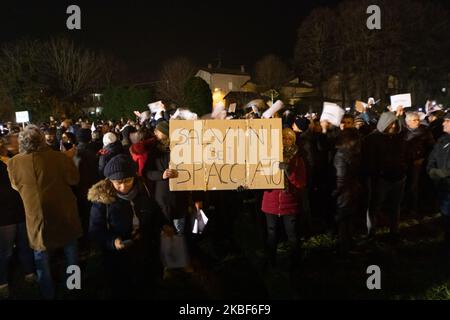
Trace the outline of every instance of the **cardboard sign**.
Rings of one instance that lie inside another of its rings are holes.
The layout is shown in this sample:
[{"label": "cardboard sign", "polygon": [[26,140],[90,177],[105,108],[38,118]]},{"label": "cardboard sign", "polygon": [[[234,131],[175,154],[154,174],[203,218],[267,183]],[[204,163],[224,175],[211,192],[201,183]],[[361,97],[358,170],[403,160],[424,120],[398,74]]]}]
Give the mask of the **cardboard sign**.
[{"label": "cardboard sign", "polygon": [[171,157],[169,167],[178,171],[178,177],[169,179],[170,191],[203,190],[234,190],[241,186],[251,189],[284,189],[284,173],[279,168],[279,163],[283,161],[282,132],[282,126],[281,119],[226,120],[170,120],[170,141]]},{"label": "cardboard sign", "polygon": [[391,103],[391,111],[395,112],[397,110],[398,106],[403,106],[403,108],[411,107],[412,106],[411,99],[411,94],[409,93],[407,94],[403,94],[395,95],[390,97]]},{"label": "cardboard sign", "polygon": [[29,122],[29,113],[30,112],[26,111],[15,112],[16,116],[16,123],[25,123]]},{"label": "cardboard sign", "polygon": [[333,125],[339,127],[342,119],[345,113],[345,111],[338,105],[333,103],[325,102],[324,101],[323,107],[323,111],[321,116],[320,121],[326,120],[332,124]]}]

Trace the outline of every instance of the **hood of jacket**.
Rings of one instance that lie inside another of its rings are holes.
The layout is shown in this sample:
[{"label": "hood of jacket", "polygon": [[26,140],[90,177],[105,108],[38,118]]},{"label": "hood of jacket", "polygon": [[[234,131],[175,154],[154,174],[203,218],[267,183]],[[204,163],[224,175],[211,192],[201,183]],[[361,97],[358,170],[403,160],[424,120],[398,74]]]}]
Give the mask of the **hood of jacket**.
[{"label": "hood of jacket", "polygon": [[117,197],[116,192],[112,184],[108,179],[104,179],[95,184],[89,189],[87,197],[89,201],[103,204],[107,205],[112,203],[116,201]]},{"label": "hood of jacket", "polygon": [[398,119],[397,118],[396,115],[392,112],[386,112],[382,113],[378,121],[377,126],[377,130],[383,133],[390,124],[391,124]]}]

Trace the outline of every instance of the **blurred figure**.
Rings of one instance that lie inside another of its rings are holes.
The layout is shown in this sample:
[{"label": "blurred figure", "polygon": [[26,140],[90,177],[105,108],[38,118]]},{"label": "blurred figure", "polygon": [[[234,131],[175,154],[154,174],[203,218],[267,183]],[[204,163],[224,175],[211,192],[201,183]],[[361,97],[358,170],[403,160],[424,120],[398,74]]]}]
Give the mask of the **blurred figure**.
[{"label": "blurred figure", "polygon": [[341,121],[340,128],[342,130],[353,128],[355,128],[355,119],[353,115],[349,114],[345,114],[342,119]]},{"label": "blurred figure", "polygon": [[338,253],[341,255],[346,255],[353,245],[353,230],[354,220],[358,211],[362,187],[359,179],[361,175],[361,150],[360,141],[358,133],[355,129],[348,128],[343,130],[336,143],[337,151],[334,160],[334,166],[336,170],[336,188],[332,194],[336,199],[337,208],[336,217],[338,241]]},{"label": "blurred figure", "polygon": [[448,248],[450,248],[450,112],[448,112],[443,118],[443,127],[444,135],[438,140],[433,149],[428,160],[427,171],[429,175],[434,182],[437,190],[441,213],[443,217],[444,222],[445,242]]},{"label": "blurred figure", "polygon": [[99,152],[100,157],[99,158],[99,169],[98,167],[100,177],[104,179],[104,175],[103,171],[109,160],[115,156],[124,152],[121,142],[117,138],[116,134],[111,132],[107,132],[103,137],[103,148]]},{"label": "blurred figure", "polygon": [[8,278],[10,273],[10,265],[13,254],[14,246],[17,252],[21,267],[27,282],[31,282],[35,281],[33,256],[33,252],[29,246],[28,242],[27,231],[25,224],[25,219],[23,203],[18,192],[12,189],[8,175],[6,164],[0,160],[0,201],[1,205],[0,216],[0,300],[9,298],[10,291]]},{"label": "blurred figure", "polygon": [[425,171],[425,159],[427,159],[434,145],[434,139],[431,133],[426,126],[420,124],[420,118],[418,112],[407,112],[405,119],[406,128],[405,129],[405,138],[407,145],[408,161],[407,178],[405,186],[404,208],[411,216],[415,216],[418,214],[419,206],[419,199],[421,194],[423,195],[424,180],[426,176]]},{"label": "blurred figure", "polygon": [[296,144],[296,136],[294,131],[289,128],[283,129],[283,156],[284,162],[279,164],[285,175],[285,190],[268,190],[264,192],[261,211],[265,213],[267,225],[267,249],[268,261],[270,265],[276,266],[276,256],[278,237],[277,226],[279,222],[283,223],[284,229],[291,245],[291,262],[295,264],[295,259],[299,257],[299,252],[300,246],[296,228],[298,214],[300,206],[299,201],[299,191],[306,186],[306,173],[304,164],[302,159],[298,153],[298,148]]},{"label": "blurred figure", "polygon": [[369,208],[367,212],[367,221],[368,235],[371,237],[375,236],[377,225],[377,220],[382,208],[385,208],[390,218],[390,234],[393,241],[398,240],[398,233],[400,214],[400,204],[404,193],[407,165],[407,155],[406,144],[403,133],[400,131],[396,114],[389,112],[384,112],[379,119],[377,126],[377,130],[367,136],[363,143],[362,155],[363,159],[363,169],[368,179],[369,191]]},{"label": "blurred figure", "polygon": [[56,139],[56,129],[50,127],[50,128],[45,129],[44,133],[45,137],[46,144],[53,150],[55,151],[59,151],[60,149],[60,147]]},{"label": "blurred figure", "polygon": [[78,214],[76,199],[71,188],[79,182],[79,173],[72,160],[76,148],[63,152],[52,151],[46,144],[44,134],[35,125],[28,125],[19,136],[19,147],[20,153],[8,161],[8,170],[12,187],[19,192],[24,204],[26,216],[26,223],[30,245],[34,252],[34,257],[41,293],[45,299],[53,299],[55,295],[55,288],[50,269],[50,260],[51,250],[63,248],[66,258],[67,265],[78,265],[77,240],[82,234],[82,230]]}]

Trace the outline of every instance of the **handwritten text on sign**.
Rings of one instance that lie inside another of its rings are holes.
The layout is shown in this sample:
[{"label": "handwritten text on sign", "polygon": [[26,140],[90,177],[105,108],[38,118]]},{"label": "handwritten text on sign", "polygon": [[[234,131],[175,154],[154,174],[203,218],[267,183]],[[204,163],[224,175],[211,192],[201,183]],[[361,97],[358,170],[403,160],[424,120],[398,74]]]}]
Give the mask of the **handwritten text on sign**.
[{"label": "handwritten text on sign", "polygon": [[282,130],[281,119],[253,119],[246,120],[170,120],[170,145],[171,151],[170,168],[178,170],[178,177],[170,180],[170,190],[174,191],[187,190],[232,190],[240,186],[245,186],[250,189],[284,189],[284,177],[282,172],[279,168],[279,164],[282,160]]}]

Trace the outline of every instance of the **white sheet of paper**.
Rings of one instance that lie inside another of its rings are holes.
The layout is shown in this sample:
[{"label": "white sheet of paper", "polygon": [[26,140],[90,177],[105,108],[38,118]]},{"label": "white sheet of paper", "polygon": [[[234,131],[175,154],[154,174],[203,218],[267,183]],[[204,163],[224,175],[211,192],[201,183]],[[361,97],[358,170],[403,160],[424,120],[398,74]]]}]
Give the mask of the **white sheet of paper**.
[{"label": "white sheet of paper", "polygon": [[281,100],[277,100],[272,106],[263,113],[261,118],[266,119],[268,119],[274,116],[274,114],[283,108],[284,106],[283,102]]},{"label": "white sheet of paper", "polygon": [[334,103],[326,102],[324,102],[323,107],[322,115],[321,116],[320,121],[326,120],[332,124],[333,125],[339,127],[340,124],[345,112],[340,106]]},{"label": "white sheet of paper", "polygon": [[391,103],[391,111],[395,112],[396,111],[398,106],[403,106],[403,108],[411,107],[412,106],[411,99],[411,94],[409,93],[405,94],[403,94],[395,95],[390,97]]},{"label": "white sheet of paper", "polygon": [[20,111],[15,113],[16,115],[16,123],[24,123],[29,122],[29,115],[28,111]]},{"label": "white sheet of paper", "polygon": [[[208,221],[208,219],[206,215],[203,211],[204,210],[199,210],[196,217],[194,217],[194,223],[192,233],[195,234],[202,233],[204,228],[206,225]],[[203,230],[199,230],[199,225],[198,220],[201,219],[202,219],[203,224],[203,228],[200,228]]]},{"label": "white sheet of paper", "polygon": [[159,101],[155,102],[148,104],[149,110],[150,108],[151,113],[155,113],[161,111],[161,110],[165,110],[165,107],[162,101]]},{"label": "white sheet of paper", "polygon": [[94,121],[91,126],[91,132],[92,132],[96,131],[96,127]]},{"label": "white sheet of paper", "polygon": [[229,107],[228,112],[231,113],[235,113],[236,108],[237,104],[235,103],[233,103],[229,105]]}]

